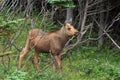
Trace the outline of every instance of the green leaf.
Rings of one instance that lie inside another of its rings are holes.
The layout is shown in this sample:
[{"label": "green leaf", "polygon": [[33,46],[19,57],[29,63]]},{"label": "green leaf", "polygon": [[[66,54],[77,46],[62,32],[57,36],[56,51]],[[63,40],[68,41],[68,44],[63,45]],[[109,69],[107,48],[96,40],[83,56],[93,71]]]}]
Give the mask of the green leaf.
[{"label": "green leaf", "polygon": [[46,0],[47,2],[58,7],[60,6],[63,7],[61,6],[69,8],[75,7],[75,5],[74,5],[72,0]]}]

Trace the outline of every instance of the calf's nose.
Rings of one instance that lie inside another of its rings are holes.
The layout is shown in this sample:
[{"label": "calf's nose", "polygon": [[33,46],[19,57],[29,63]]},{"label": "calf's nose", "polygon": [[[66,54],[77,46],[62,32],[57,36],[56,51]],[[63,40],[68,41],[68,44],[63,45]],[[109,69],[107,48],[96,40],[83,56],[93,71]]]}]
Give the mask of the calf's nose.
[{"label": "calf's nose", "polygon": [[80,32],[77,30],[76,29],[75,34],[78,34]]}]

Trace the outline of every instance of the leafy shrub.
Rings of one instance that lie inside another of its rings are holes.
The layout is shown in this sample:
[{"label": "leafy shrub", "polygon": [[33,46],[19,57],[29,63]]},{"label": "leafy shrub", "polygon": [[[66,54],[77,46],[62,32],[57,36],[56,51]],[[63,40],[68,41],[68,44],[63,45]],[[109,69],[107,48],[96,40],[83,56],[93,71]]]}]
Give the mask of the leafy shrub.
[{"label": "leafy shrub", "polygon": [[59,73],[46,72],[44,73],[39,73],[35,78],[34,76],[34,80],[62,80],[62,75]]},{"label": "leafy shrub", "polygon": [[7,76],[6,80],[25,80],[29,79],[28,74],[27,72],[23,72],[18,70],[16,70],[12,73],[10,74],[12,75],[7,75]]}]

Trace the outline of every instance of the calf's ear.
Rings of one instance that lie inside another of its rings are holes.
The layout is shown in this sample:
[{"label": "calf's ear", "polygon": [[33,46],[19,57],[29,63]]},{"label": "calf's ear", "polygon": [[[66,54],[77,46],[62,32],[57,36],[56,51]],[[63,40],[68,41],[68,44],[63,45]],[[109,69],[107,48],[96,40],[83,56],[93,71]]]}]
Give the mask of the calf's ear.
[{"label": "calf's ear", "polygon": [[65,22],[64,25],[66,27],[71,23]]},{"label": "calf's ear", "polygon": [[65,26],[68,24],[65,22],[64,25]]}]

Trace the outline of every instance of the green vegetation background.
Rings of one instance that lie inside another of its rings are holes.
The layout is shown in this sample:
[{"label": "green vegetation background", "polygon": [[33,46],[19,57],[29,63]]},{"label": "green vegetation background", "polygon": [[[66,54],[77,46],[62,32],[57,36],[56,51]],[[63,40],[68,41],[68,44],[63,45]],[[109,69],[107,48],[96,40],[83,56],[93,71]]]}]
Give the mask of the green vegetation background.
[{"label": "green vegetation background", "polygon": [[[94,45],[95,46],[91,46],[87,47],[84,45],[78,49],[74,49],[73,48],[71,57],[69,57],[66,55],[63,56],[62,63],[63,67],[62,72],[60,72],[54,73],[52,70],[52,66],[50,66],[46,69],[38,73],[37,73],[31,58],[27,61],[27,63],[23,69],[22,70],[18,70],[17,68],[18,56],[19,52],[12,46],[11,48],[7,48],[6,51],[11,51],[10,58],[10,63],[7,56],[4,57],[4,60],[5,66],[2,62],[2,57],[0,57],[1,62],[0,63],[0,80],[120,80],[120,51],[116,49],[110,49],[110,47],[108,47],[110,43],[105,43],[107,44],[103,47],[105,48],[99,48]],[[15,44],[20,48],[25,46],[26,37],[27,33],[31,27],[31,20],[33,17],[30,18],[26,20],[26,19],[23,20],[19,22],[17,22],[19,18],[20,20],[21,18],[21,16],[15,16],[14,14],[14,18],[10,17],[11,18],[4,18],[7,17],[12,16],[12,14],[5,16],[2,13],[0,17],[1,24],[4,24],[3,21],[7,22],[15,20],[17,23],[13,24],[14,23],[9,24],[9,28],[13,31],[11,38],[13,39]],[[54,28],[60,28],[51,22],[47,21],[43,22],[46,24],[42,25],[42,17],[38,17],[34,16],[34,19],[36,19],[35,24],[35,28],[40,28],[46,31],[48,31]],[[43,68],[48,65],[50,61],[50,56],[47,54],[40,54],[39,58],[41,62],[41,66],[40,64],[41,69],[45,69]],[[0,49],[0,54],[3,54],[2,49],[3,51],[3,47],[6,42],[7,38],[4,36],[0,35],[1,42]],[[30,55],[33,55],[34,51],[33,49],[32,53],[31,51],[24,60],[24,64]],[[18,38],[14,37],[17,35],[20,34]],[[23,30],[20,32],[21,28]],[[96,34],[92,34],[95,35],[96,37]],[[7,34],[6,30],[5,31]],[[8,65],[9,63],[9,67]]]}]

